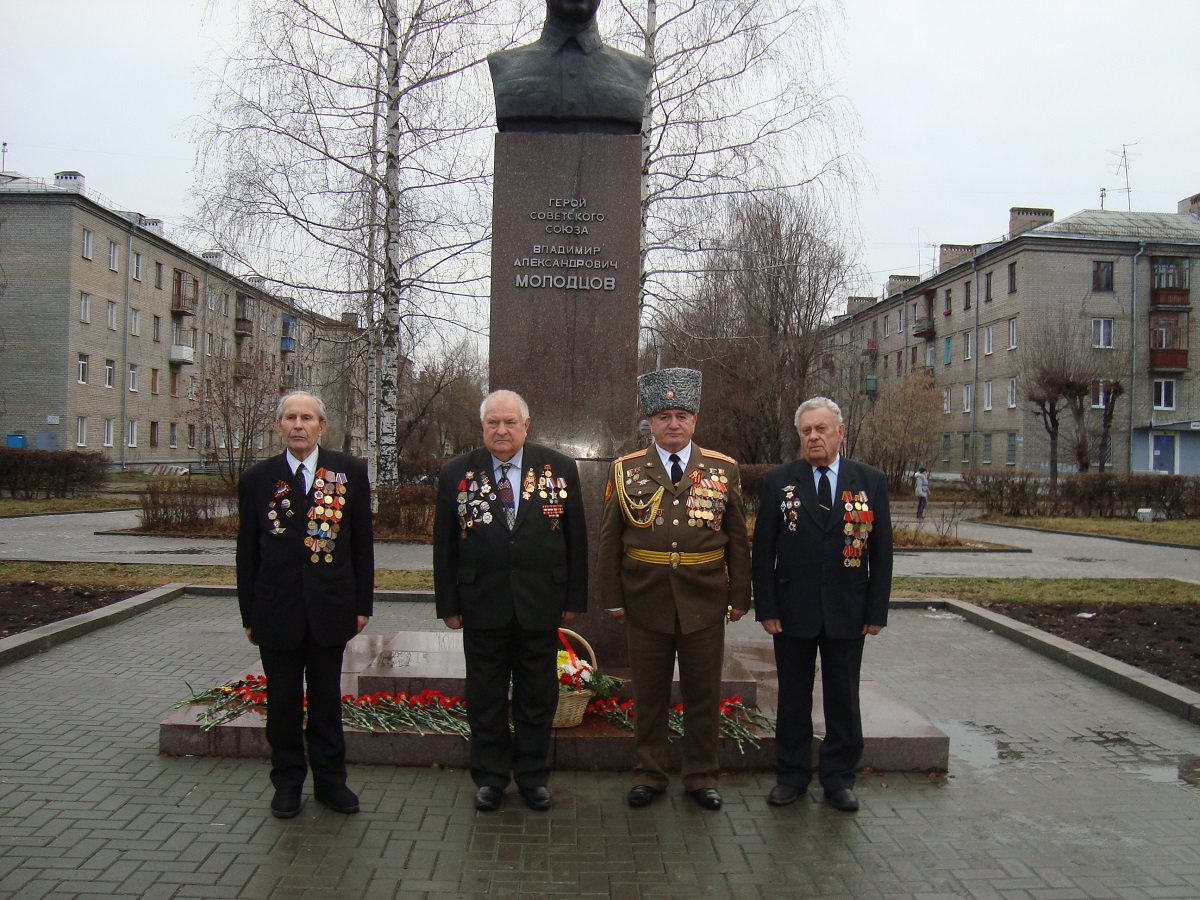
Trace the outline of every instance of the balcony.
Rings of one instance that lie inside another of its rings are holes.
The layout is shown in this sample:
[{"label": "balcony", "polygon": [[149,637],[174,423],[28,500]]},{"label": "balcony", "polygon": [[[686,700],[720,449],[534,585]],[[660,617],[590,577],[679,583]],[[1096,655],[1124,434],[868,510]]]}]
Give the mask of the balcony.
[{"label": "balcony", "polygon": [[194,363],[194,350],[191,346],[175,344],[171,346],[169,354],[169,363],[172,365],[189,365]]},{"label": "balcony", "polygon": [[253,319],[240,315],[235,318],[234,327],[234,333],[236,338],[245,338],[253,335]]},{"label": "balcony", "polygon": [[195,298],[191,298],[176,294],[172,299],[171,308],[171,314],[181,316],[194,316],[196,312],[196,302]]},{"label": "balcony", "polygon": [[291,336],[283,335],[280,339],[280,349],[281,353],[291,353],[296,351],[296,338]]},{"label": "balcony", "polygon": [[242,360],[237,360],[234,366],[234,378],[238,380],[245,380],[251,378],[254,374],[255,367],[251,362]]},{"label": "balcony", "polygon": [[930,341],[935,335],[935,325],[932,318],[923,318],[915,321],[914,325],[913,332],[916,337],[923,338]]},{"label": "balcony", "polygon": [[877,353],[877,341],[874,339],[870,339],[866,341],[861,353],[863,356],[874,357]]},{"label": "balcony", "polygon": [[1188,348],[1156,348],[1152,347],[1149,351],[1149,370],[1160,372],[1179,372],[1188,370]]},{"label": "balcony", "polygon": [[873,375],[868,375],[863,378],[862,387],[862,393],[875,394],[877,391],[877,376]]},{"label": "balcony", "polygon": [[1190,291],[1186,288],[1156,288],[1151,291],[1150,311],[1163,310],[1170,310],[1187,311],[1191,309],[1190,298]]}]

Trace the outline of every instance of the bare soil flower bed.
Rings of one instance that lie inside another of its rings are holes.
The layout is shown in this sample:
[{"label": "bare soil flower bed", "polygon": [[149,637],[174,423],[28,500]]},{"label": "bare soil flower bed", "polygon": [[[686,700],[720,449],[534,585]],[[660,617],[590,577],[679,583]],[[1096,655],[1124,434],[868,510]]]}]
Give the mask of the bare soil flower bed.
[{"label": "bare soil flower bed", "polygon": [[72,584],[66,585],[32,581],[0,584],[0,637],[7,637],[40,626],[94,610],[125,599],[141,592],[137,589],[103,588]]}]

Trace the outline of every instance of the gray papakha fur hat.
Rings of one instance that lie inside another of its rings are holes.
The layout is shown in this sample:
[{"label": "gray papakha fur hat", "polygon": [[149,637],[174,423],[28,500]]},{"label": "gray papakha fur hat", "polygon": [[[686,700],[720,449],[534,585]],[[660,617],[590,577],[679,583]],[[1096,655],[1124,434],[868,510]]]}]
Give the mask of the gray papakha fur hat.
[{"label": "gray papakha fur hat", "polygon": [[702,375],[700,371],[686,368],[664,368],[638,376],[639,403],[645,416],[651,416],[664,410],[678,408],[698,415],[700,404]]}]

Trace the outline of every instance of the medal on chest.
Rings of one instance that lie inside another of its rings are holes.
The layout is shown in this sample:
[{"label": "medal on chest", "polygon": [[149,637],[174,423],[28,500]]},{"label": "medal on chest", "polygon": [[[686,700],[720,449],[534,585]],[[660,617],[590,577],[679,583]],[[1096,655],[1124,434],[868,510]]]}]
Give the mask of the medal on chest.
[{"label": "medal on chest", "polygon": [[841,495],[843,510],[843,529],[845,544],[843,552],[844,566],[850,568],[861,567],[863,554],[868,542],[870,533],[873,529],[874,512],[870,507],[870,502],[865,490],[854,493],[844,490]]}]

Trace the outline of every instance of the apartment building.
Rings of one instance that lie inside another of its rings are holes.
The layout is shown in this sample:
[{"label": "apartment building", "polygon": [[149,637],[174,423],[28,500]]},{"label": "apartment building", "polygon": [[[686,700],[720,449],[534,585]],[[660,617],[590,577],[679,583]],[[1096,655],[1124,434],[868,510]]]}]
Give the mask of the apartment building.
[{"label": "apartment building", "polygon": [[[857,359],[860,391],[873,399],[888,380],[923,371],[933,378],[942,402],[940,451],[931,463],[937,472],[1019,469],[1045,473],[1050,465],[1048,434],[1027,395],[1022,358],[1032,356],[1031,346],[1084,354],[1101,369],[1092,384],[1086,422],[1093,465],[1107,449],[1105,463],[1117,471],[1200,475],[1200,388],[1195,357],[1188,352],[1195,336],[1193,271],[1200,257],[1200,195],[1181,201],[1177,213],[1088,210],[1055,222],[1053,209],[1011,208],[1008,233],[988,244],[941,244],[937,270],[928,276],[892,275],[883,298],[849,298],[847,312],[830,327],[825,348],[842,360]],[[1063,410],[1058,462],[1060,472],[1075,469],[1074,430],[1070,416]],[[1110,441],[1102,441],[1105,406],[1109,406]]]},{"label": "apartment building", "polygon": [[[294,301],[265,292],[261,278],[236,276],[224,270],[220,252],[196,255],[167,239],[161,221],[118,209],[87,188],[79,172],[59,172],[52,182],[0,173],[0,426],[10,447],[102,450],[118,468],[167,463],[196,466],[227,441],[241,441],[237,427],[225,428],[211,406],[266,380],[272,393],[296,387],[317,392],[361,378],[349,349],[359,331],[354,316],[338,321],[301,308]],[[330,440],[337,446],[364,453],[365,418],[360,405],[341,403],[330,414]],[[260,439],[261,456],[279,451],[278,438],[271,433]]]}]

